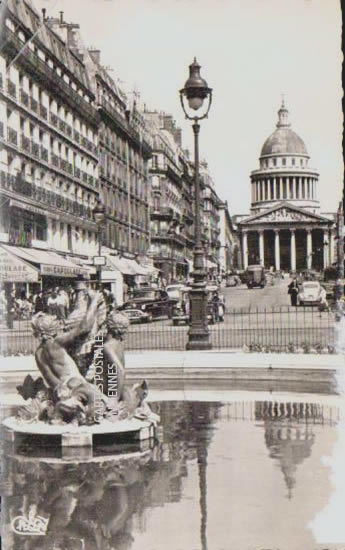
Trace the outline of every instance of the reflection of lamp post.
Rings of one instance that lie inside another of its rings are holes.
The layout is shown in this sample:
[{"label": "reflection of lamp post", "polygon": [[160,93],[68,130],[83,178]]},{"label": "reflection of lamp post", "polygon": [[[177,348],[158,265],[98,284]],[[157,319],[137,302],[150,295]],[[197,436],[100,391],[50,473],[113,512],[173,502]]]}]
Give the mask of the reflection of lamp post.
[{"label": "reflection of lamp post", "polygon": [[[193,350],[204,349],[209,349],[212,347],[209,339],[209,331],[207,323],[207,303],[206,274],[204,266],[203,250],[201,240],[201,204],[199,174],[199,149],[198,138],[200,129],[199,120],[206,118],[210,109],[212,98],[212,90],[208,87],[207,82],[200,76],[200,67],[195,58],[193,62],[189,67],[189,77],[185,84],[184,88],[180,90],[180,99],[183,110],[187,119],[193,120],[194,144],[194,156],[195,170],[194,174],[195,196],[195,240],[193,270],[193,283],[190,295],[191,322],[188,335],[187,349]],[[195,115],[190,116],[187,112],[185,106],[185,99],[187,100],[189,108],[193,111],[198,111],[202,106],[205,98],[208,98],[208,105],[206,110],[203,115],[199,116]]]},{"label": "reflection of lamp post", "polygon": [[[96,205],[93,210],[94,219],[98,227],[98,257],[101,258],[102,238],[102,233],[105,220],[105,207],[103,203],[98,199]],[[99,262],[97,263],[97,267],[98,281],[99,287],[101,287],[102,275],[102,266],[99,259]]]}]

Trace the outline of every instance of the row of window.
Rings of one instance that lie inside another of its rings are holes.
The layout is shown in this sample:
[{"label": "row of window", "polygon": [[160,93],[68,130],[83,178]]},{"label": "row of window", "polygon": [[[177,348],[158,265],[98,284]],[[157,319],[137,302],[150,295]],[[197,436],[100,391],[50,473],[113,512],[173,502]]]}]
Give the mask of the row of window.
[{"label": "row of window", "polygon": [[[49,48],[62,64],[67,67],[69,71],[77,77],[79,81],[75,80],[68,75],[63,68],[58,65],[51,55],[47,54],[36,44],[33,41],[29,42],[28,46],[32,52],[40,61],[44,63],[68,84],[77,93],[86,101],[90,102],[90,95],[80,87],[79,82],[82,82],[87,88],[88,84],[86,79],[84,67],[74,57],[70,52],[66,53],[66,47],[53,33],[48,26],[45,26],[45,35],[50,41]],[[22,30],[17,31],[16,24],[7,18],[6,21],[6,27],[18,37],[24,45],[31,37],[25,35]],[[31,13],[31,23],[38,28],[41,24],[40,20]],[[28,8],[24,5],[26,10]]]},{"label": "row of window", "polygon": [[[297,159],[293,157],[284,158],[278,157],[273,157],[275,158],[265,159],[261,159],[260,163],[260,167],[262,168],[275,167],[283,166],[284,167],[289,165],[292,166],[299,166],[303,167],[308,165],[308,159],[304,158],[301,158]],[[287,161],[291,161],[290,163]]]}]

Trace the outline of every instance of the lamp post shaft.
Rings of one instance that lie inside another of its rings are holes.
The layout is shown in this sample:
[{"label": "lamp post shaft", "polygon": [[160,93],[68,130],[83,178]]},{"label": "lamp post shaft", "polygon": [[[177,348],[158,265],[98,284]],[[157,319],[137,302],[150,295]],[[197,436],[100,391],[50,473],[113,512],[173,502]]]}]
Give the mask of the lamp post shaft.
[{"label": "lamp post shaft", "polygon": [[200,190],[199,167],[199,135],[200,127],[196,118],[193,125],[194,139],[194,157],[195,161],[194,174],[195,198],[195,243],[193,263],[193,281],[192,288],[190,292],[190,310],[191,320],[188,335],[187,350],[196,350],[211,349],[212,346],[209,339],[209,332],[207,318],[208,291],[206,289],[206,274],[204,266],[204,252],[202,247],[201,230],[201,203]]}]

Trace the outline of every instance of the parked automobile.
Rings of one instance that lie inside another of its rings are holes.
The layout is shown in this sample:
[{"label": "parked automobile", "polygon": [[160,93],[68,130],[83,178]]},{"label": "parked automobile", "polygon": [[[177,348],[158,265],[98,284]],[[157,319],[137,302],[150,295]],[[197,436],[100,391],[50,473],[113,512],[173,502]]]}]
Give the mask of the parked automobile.
[{"label": "parked automobile", "polygon": [[234,287],[241,284],[241,280],[239,276],[237,275],[227,275],[226,277],[226,281],[225,283],[226,287]]},{"label": "parked automobile", "polygon": [[[190,320],[190,305],[189,301],[190,297],[189,293],[191,289],[190,287],[183,287],[180,291],[180,299],[173,308],[172,317],[172,321],[175,326],[182,324],[189,324]],[[207,316],[208,324],[214,324],[216,321],[216,315],[214,305],[211,301],[212,292],[214,292],[214,289],[218,290],[218,287],[211,285],[207,285],[207,289],[209,292],[209,300],[207,306]]]},{"label": "parked automobile", "polygon": [[249,265],[245,272],[246,283],[248,288],[258,287],[263,288],[265,287],[266,283],[265,268],[261,265]]},{"label": "parked automobile", "polygon": [[139,310],[149,315],[148,321],[152,320],[152,319],[164,316],[171,318],[173,308],[176,304],[178,300],[173,298],[169,298],[168,293],[162,289],[155,289],[147,287],[149,288],[142,288],[133,290],[130,298],[118,309],[126,312],[128,310]]},{"label": "parked automobile", "polygon": [[307,305],[320,305],[322,298],[322,287],[318,281],[305,281],[301,284],[298,296],[298,302],[300,306]]},{"label": "parked automobile", "polygon": [[125,309],[124,312],[125,314],[128,318],[131,323],[146,323],[151,322],[153,318],[151,314],[141,310],[141,309],[134,308],[132,309]]},{"label": "parked automobile", "polygon": [[185,288],[185,285],[182,283],[177,283],[175,284],[167,285],[165,289],[168,294],[169,298],[176,299],[178,300],[180,296],[180,291]]}]

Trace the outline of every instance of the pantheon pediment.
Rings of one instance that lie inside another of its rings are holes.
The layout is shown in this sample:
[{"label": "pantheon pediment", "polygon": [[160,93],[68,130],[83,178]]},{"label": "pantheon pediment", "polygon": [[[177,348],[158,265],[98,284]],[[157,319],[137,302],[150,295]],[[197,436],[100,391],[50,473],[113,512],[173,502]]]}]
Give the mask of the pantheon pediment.
[{"label": "pantheon pediment", "polygon": [[333,221],[324,217],[292,206],[292,205],[285,203],[255,215],[247,218],[241,221],[239,225],[254,225],[266,223],[288,223],[293,222],[314,223],[312,224],[320,223],[324,224],[325,222],[329,224]]}]

